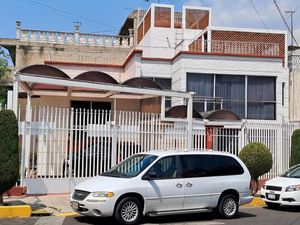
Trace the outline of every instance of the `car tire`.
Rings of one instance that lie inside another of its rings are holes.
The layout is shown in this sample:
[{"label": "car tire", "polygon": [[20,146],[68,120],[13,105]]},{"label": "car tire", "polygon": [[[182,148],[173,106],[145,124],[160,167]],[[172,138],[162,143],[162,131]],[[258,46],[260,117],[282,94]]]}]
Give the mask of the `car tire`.
[{"label": "car tire", "polygon": [[118,223],[128,225],[133,225],[138,224],[141,219],[142,215],[142,206],[140,202],[137,198],[133,197],[126,197],[120,201],[116,207],[114,214],[114,217]]},{"label": "car tire", "polygon": [[218,209],[218,211],[221,217],[228,219],[230,219],[236,217],[238,213],[239,209],[239,204],[235,196],[233,195],[226,195],[222,196],[219,202]]},{"label": "car tire", "polygon": [[265,202],[268,208],[273,209],[275,209],[279,207],[279,204],[277,203],[269,202]]}]

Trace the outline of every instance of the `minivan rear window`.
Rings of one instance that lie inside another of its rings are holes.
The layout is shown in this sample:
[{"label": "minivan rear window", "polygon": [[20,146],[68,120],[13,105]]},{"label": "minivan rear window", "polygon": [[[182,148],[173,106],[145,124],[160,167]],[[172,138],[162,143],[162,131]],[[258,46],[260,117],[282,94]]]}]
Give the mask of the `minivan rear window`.
[{"label": "minivan rear window", "polygon": [[238,175],[243,174],[244,172],[244,170],[238,161],[232,157],[228,156],[214,155],[215,156],[211,157],[212,163],[214,168],[214,172],[215,176]]},{"label": "minivan rear window", "polygon": [[194,177],[198,177],[219,176],[236,175],[243,174],[244,170],[237,160],[229,156],[213,155],[180,155],[180,159],[182,167],[182,174],[183,178]]}]

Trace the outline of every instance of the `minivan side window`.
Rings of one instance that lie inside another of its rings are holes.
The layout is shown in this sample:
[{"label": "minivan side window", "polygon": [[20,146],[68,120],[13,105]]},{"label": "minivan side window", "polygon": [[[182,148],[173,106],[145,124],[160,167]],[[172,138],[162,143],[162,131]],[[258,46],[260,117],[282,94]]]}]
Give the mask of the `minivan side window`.
[{"label": "minivan side window", "polygon": [[228,156],[215,155],[211,157],[211,158],[214,170],[214,175],[217,176],[235,175],[239,175],[244,173],[244,170],[238,161],[232,157]]},{"label": "minivan side window", "polygon": [[213,176],[213,172],[214,172],[212,167],[211,156],[209,155],[182,155],[180,156],[180,160],[182,167],[182,177],[185,178],[196,177],[200,177]]},{"label": "minivan side window", "polygon": [[176,156],[167,156],[157,161],[148,171],[148,173],[150,172],[154,172],[156,176],[155,180],[156,179],[171,179],[180,177],[181,173],[180,167]]}]

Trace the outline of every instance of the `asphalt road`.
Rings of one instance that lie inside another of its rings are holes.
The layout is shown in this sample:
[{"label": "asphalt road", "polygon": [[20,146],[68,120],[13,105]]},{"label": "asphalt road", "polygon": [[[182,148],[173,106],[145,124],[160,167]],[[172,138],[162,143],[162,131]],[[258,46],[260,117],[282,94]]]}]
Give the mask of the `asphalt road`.
[{"label": "asphalt road", "polygon": [[[149,218],[144,218],[143,224],[156,225],[160,224],[167,225],[171,224],[186,225],[300,225],[300,208],[282,208],[278,210],[271,210],[266,208],[256,207],[242,207],[238,218],[230,220],[219,219],[214,213],[206,213],[194,215],[176,216]],[[48,217],[20,219],[0,219],[0,224],[3,225],[86,225],[84,224],[91,225],[110,225],[115,224],[114,220],[107,218],[90,218],[82,216],[74,216],[72,217]]]}]

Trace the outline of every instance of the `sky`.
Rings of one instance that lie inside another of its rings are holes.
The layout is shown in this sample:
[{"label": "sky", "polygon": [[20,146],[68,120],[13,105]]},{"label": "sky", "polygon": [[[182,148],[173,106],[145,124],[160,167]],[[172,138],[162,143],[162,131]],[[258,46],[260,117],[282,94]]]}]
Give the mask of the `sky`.
[{"label": "sky", "polygon": [[[1,9],[0,18],[0,38],[15,38],[15,21],[19,20],[22,21],[22,27],[28,29],[50,30],[61,31],[74,31],[74,22],[81,21],[81,32],[105,34],[116,34],[120,28],[128,14],[134,9],[140,8],[147,9],[151,2],[157,3],[159,0],[148,0],[148,2],[144,0],[1,0],[0,9]],[[271,29],[287,30],[272,0],[160,0],[160,3],[174,4],[177,11],[181,11],[182,5],[192,5],[210,7],[212,8],[212,25],[217,26]],[[296,10],[294,17],[294,34],[300,45],[300,0],[276,0],[290,25],[290,16],[284,12],[290,10]]]}]

